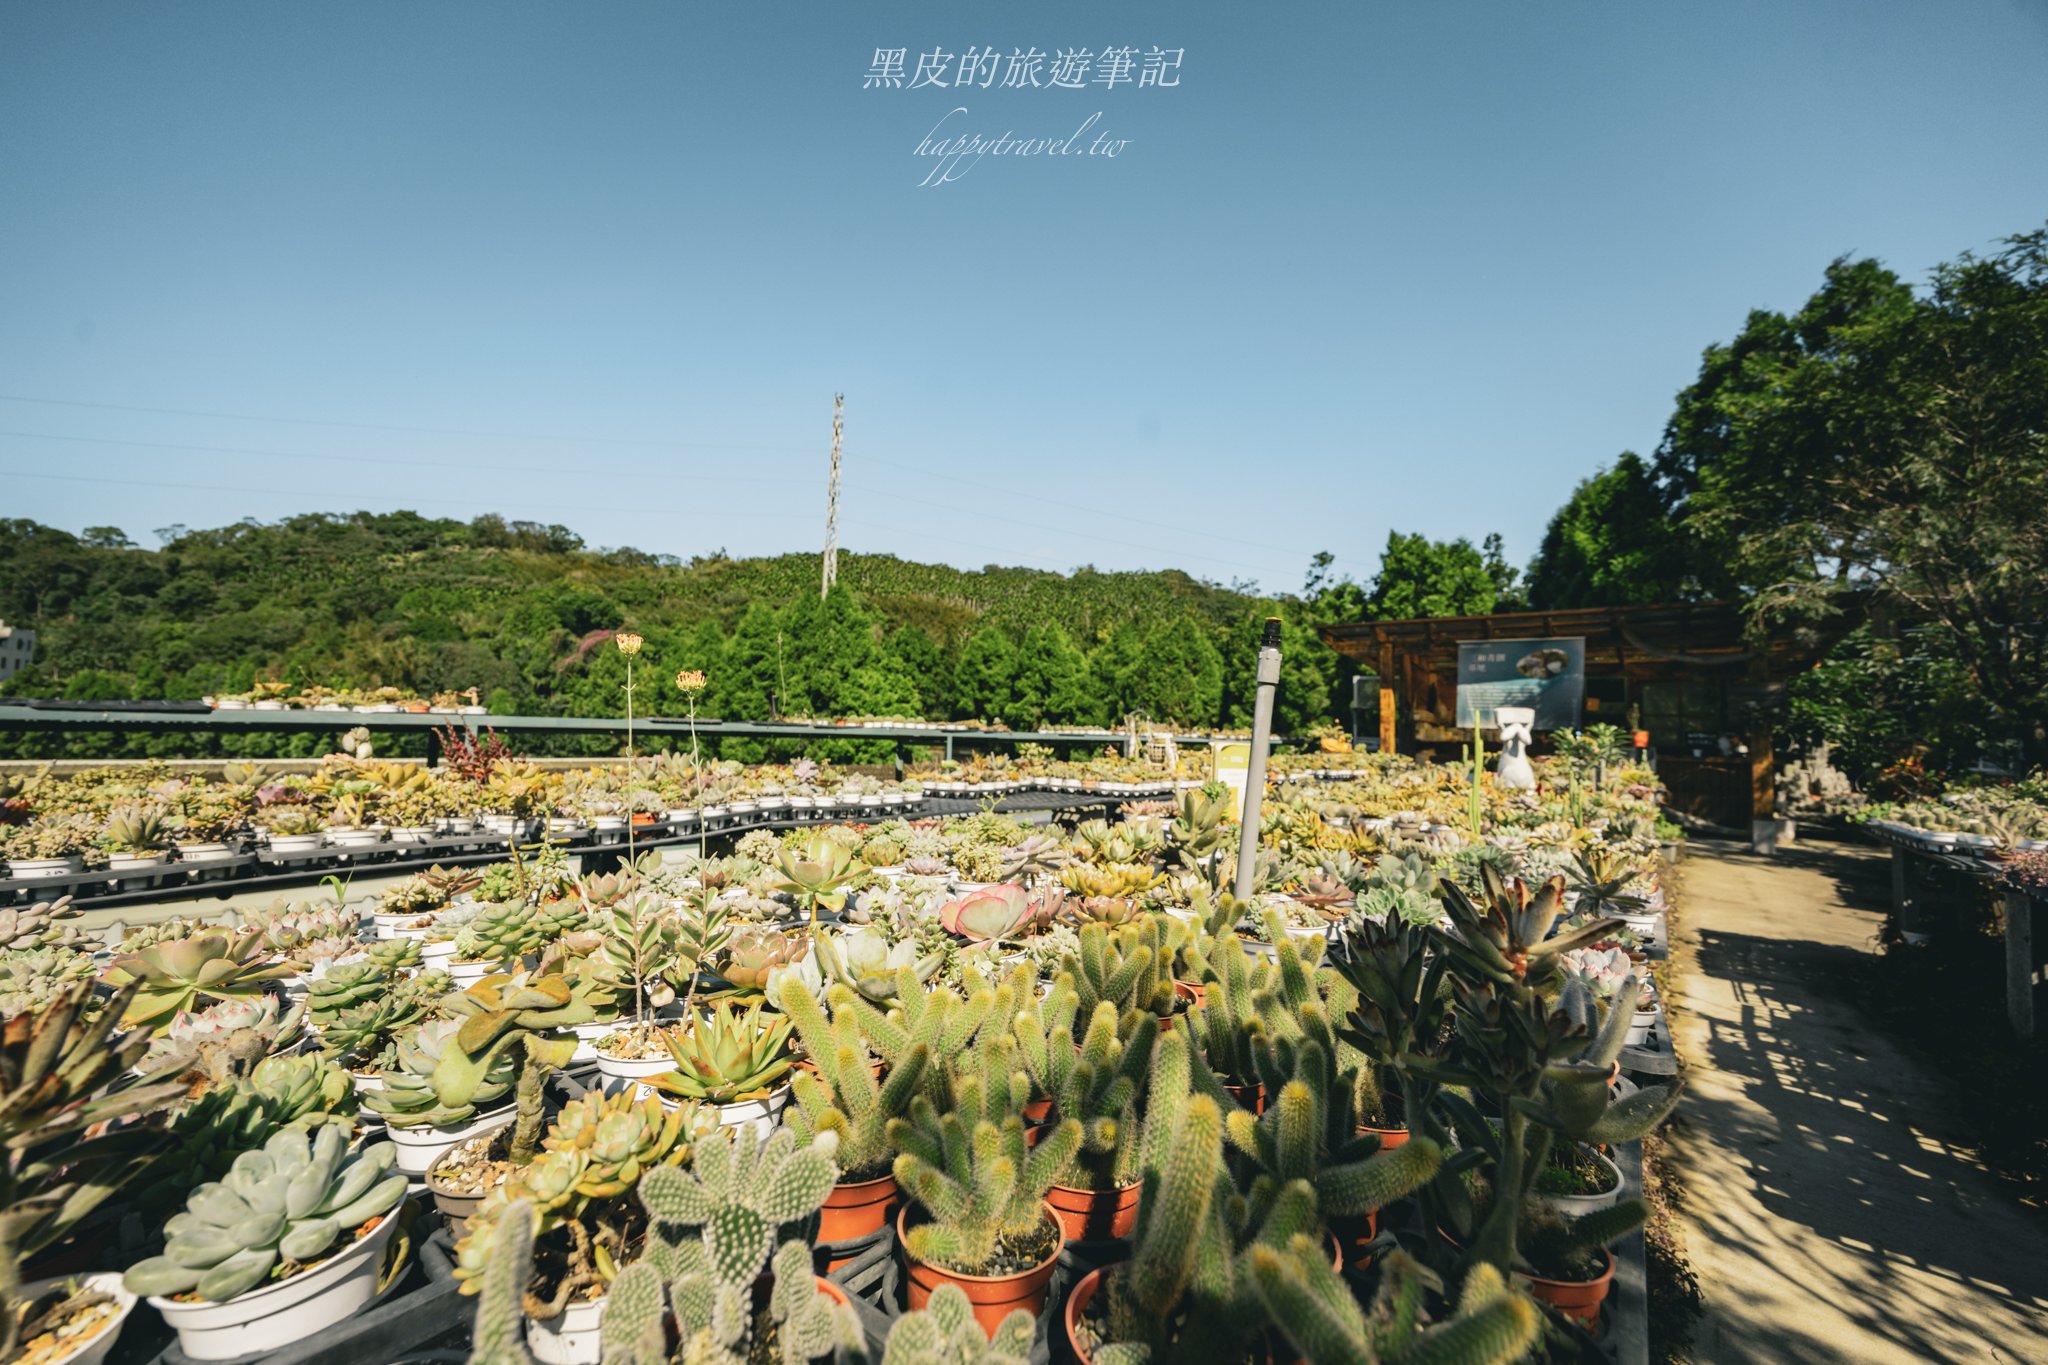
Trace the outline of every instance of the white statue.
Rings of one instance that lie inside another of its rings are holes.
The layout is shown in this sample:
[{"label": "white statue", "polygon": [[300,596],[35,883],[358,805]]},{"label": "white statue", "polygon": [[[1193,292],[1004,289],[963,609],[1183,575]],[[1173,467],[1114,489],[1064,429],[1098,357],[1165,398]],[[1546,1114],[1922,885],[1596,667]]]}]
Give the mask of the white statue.
[{"label": "white statue", "polygon": [[1534,771],[1527,755],[1527,746],[1532,735],[1535,712],[1532,708],[1502,707],[1494,712],[1501,734],[1502,747],[1496,766],[1497,783],[1501,788],[1527,790],[1536,786]]}]

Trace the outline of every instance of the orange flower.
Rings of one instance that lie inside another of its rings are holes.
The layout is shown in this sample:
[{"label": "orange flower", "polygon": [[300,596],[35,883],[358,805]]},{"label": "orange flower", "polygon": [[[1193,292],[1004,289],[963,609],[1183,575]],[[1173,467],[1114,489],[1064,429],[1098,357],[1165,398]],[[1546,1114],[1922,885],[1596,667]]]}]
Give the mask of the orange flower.
[{"label": "orange flower", "polygon": [[706,684],[705,673],[700,670],[683,670],[676,677],[676,686],[685,693],[695,693],[703,690]]},{"label": "orange flower", "polygon": [[639,653],[644,643],[643,637],[634,633],[621,631],[614,635],[615,643],[621,652],[630,656]]}]

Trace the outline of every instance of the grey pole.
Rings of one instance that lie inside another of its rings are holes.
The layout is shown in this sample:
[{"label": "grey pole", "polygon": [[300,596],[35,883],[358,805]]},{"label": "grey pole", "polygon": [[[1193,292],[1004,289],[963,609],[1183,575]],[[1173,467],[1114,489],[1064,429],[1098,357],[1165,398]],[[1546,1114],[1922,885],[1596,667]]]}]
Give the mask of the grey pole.
[{"label": "grey pole", "polygon": [[1243,803],[1234,893],[1241,901],[1251,897],[1259,834],[1260,807],[1266,774],[1274,698],[1280,674],[1281,653],[1279,648],[1281,623],[1278,617],[1266,619],[1257,663],[1254,723]]}]

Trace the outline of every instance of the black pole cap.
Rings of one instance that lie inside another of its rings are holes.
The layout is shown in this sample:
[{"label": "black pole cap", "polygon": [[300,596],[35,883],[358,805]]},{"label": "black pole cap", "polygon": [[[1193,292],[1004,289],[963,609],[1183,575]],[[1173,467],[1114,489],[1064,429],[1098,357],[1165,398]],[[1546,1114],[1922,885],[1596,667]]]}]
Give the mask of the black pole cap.
[{"label": "black pole cap", "polygon": [[1269,617],[1265,619],[1261,648],[1278,648],[1281,640],[1281,620],[1277,617]]}]

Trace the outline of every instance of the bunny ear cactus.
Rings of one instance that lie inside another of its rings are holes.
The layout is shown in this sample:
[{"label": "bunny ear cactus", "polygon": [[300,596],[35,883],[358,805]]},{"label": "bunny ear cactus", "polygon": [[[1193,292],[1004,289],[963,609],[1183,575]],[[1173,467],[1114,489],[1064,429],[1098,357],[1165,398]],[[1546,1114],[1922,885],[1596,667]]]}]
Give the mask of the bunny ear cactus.
[{"label": "bunny ear cactus", "polygon": [[252,998],[262,993],[265,983],[292,975],[290,966],[264,964],[266,952],[260,930],[238,934],[218,930],[154,945],[113,958],[103,978],[116,988],[133,984],[122,1023],[161,1032],[180,1012],[193,1011],[212,1001]]},{"label": "bunny ear cactus", "polygon": [[406,1180],[391,1170],[396,1152],[388,1142],[374,1144],[352,1157],[341,1129],[325,1126],[312,1136],[294,1132],[277,1133],[260,1149],[240,1153],[222,1182],[203,1184],[191,1192],[185,1211],[167,1221],[165,1254],[139,1262],[123,1276],[129,1293],[158,1296],[191,1293],[212,1302],[226,1302],[259,1286],[282,1265],[285,1276],[324,1256],[353,1229],[386,1215],[405,1198]]},{"label": "bunny ear cactus", "polygon": [[1255,1246],[1249,1252],[1250,1280],[1267,1316],[1310,1365],[1400,1365],[1404,1362],[1441,1362],[1445,1365],[1509,1365],[1524,1358],[1542,1331],[1542,1314],[1528,1298],[1509,1289],[1497,1271],[1483,1265],[1468,1276],[1454,1317],[1426,1328],[1421,1326],[1423,1296],[1435,1279],[1406,1253],[1395,1251],[1384,1260],[1379,1294],[1368,1316],[1313,1238],[1297,1235],[1285,1247]]},{"label": "bunny ear cactus", "polygon": [[882,1365],[1025,1365],[1031,1348],[1036,1322],[1026,1310],[1016,1309],[1003,1319],[991,1337],[980,1324],[964,1291],[948,1282],[933,1290],[925,1309],[909,1312],[896,1320],[887,1339]]}]

